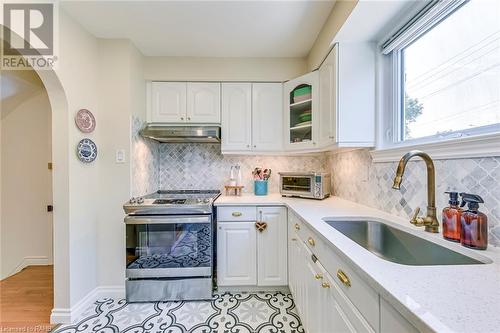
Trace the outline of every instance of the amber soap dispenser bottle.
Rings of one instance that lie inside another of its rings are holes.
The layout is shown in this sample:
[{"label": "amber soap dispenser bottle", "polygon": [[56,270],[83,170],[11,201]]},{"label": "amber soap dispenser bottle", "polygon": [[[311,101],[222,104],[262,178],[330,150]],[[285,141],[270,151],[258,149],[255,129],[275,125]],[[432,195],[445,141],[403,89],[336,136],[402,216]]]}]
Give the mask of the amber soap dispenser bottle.
[{"label": "amber soap dispenser bottle", "polygon": [[478,195],[464,193],[460,193],[462,200],[462,208],[466,204],[468,205],[468,209],[461,214],[461,244],[467,247],[481,250],[485,250],[487,248],[488,240],[487,216],[483,213],[479,211],[479,204],[484,202],[482,198]]},{"label": "amber soap dispenser bottle", "polygon": [[442,217],[443,237],[448,240],[458,242],[460,242],[461,236],[461,219],[462,209],[459,207],[458,192],[446,192],[449,196],[449,206],[444,208],[442,211]]}]

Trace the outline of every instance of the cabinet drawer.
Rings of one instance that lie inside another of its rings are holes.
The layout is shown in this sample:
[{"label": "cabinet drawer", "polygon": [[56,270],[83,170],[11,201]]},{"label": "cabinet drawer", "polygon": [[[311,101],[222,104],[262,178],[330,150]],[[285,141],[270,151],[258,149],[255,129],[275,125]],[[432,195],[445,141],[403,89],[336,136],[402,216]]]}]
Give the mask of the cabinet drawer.
[{"label": "cabinet drawer", "polygon": [[311,233],[308,227],[306,227],[304,223],[298,216],[293,213],[289,213],[289,231],[290,235],[295,235],[301,238],[302,240],[307,241],[307,236]]},{"label": "cabinet drawer", "polygon": [[217,220],[222,222],[223,221],[256,221],[257,217],[257,210],[255,206],[230,206],[226,207],[217,207]]},{"label": "cabinet drawer", "polygon": [[333,299],[336,301],[338,306],[342,311],[353,328],[355,332],[363,332],[372,333],[378,331],[378,327],[375,329],[370,325],[366,319],[341,290],[335,282],[334,283],[335,278],[330,275],[324,268],[321,264],[317,264],[319,265],[322,272],[319,274],[323,274],[323,281],[330,285],[329,290],[332,294]]},{"label": "cabinet drawer", "polygon": [[379,294],[373,289],[344,261],[322,240],[316,240],[315,253],[326,269],[331,275],[334,282],[338,287],[348,298],[362,314],[374,330],[378,332],[379,324]]},{"label": "cabinet drawer", "polygon": [[[339,257],[334,251],[331,244],[329,244],[308,226],[299,217],[292,213],[289,219],[289,232],[298,236],[312,253],[316,256],[321,263],[330,274],[333,281],[336,285],[337,289],[341,290],[342,292],[359,311],[374,330],[379,331],[379,303],[378,294],[352,270],[350,266]],[[345,283],[341,282],[341,278],[346,279]]]}]

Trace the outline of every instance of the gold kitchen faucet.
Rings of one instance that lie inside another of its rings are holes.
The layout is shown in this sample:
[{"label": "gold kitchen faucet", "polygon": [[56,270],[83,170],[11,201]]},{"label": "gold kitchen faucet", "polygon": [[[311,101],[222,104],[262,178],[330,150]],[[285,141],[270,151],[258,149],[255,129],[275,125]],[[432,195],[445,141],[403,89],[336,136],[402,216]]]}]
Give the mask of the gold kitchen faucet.
[{"label": "gold kitchen faucet", "polygon": [[429,155],[419,150],[413,150],[404,155],[399,162],[392,188],[399,190],[406,165],[411,158],[418,156],[422,158],[426,164],[427,170],[427,212],[425,217],[419,217],[418,215],[421,208],[417,208],[410,222],[411,223],[417,226],[425,226],[425,231],[435,233],[439,233],[439,223],[436,216],[435,191],[435,169],[433,161]]}]

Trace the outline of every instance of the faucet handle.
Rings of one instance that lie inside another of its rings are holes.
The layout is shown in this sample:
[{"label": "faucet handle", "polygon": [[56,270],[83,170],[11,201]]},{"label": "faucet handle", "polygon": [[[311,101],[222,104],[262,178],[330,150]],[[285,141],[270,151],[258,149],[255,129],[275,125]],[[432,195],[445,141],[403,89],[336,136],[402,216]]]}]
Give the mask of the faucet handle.
[{"label": "faucet handle", "polygon": [[410,223],[414,224],[416,226],[423,226],[424,224],[424,220],[423,218],[418,216],[418,215],[420,212],[420,207],[417,207],[415,210],[415,211],[412,218],[411,217]]}]

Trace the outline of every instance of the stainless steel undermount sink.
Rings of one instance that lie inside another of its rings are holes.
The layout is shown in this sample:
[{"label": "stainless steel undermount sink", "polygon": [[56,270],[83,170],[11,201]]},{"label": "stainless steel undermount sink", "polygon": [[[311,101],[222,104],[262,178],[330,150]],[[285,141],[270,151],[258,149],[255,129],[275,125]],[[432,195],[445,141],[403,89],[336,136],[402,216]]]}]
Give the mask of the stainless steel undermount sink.
[{"label": "stainless steel undermount sink", "polygon": [[326,218],[323,220],[329,225],[372,253],[383,259],[393,262],[406,265],[456,265],[485,264],[481,261],[467,256],[401,230],[377,221],[363,220],[353,220],[349,221],[339,220],[333,220]]}]

